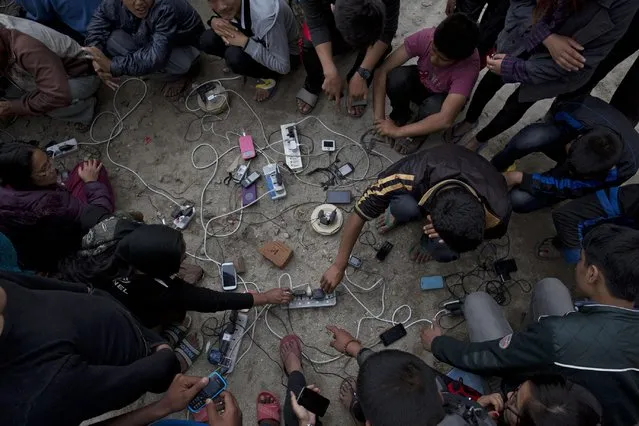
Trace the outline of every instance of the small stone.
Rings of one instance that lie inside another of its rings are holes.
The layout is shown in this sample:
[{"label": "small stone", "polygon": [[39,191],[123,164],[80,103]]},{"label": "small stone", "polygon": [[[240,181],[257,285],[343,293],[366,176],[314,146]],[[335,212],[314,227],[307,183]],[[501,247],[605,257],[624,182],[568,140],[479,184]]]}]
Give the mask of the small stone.
[{"label": "small stone", "polygon": [[432,6],[432,2],[426,1],[425,1],[421,3],[422,7],[424,7],[424,8]]},{"label": "small stone", "polygon": [[275,228],[274,234],[275,236],[279,235],[280,231],[280,228]]},{"label": "small stone", "polygon": [[291,236],[287,233],[285,232],[281,234],[282,238],[287,239]]}]

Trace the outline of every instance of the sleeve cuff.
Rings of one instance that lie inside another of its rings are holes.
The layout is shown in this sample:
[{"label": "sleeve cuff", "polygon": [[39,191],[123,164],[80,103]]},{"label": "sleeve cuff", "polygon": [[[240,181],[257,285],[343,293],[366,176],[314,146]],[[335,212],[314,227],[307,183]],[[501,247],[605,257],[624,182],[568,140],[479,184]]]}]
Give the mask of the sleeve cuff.
[{"label": "sleeve cuff", "polygon": [[527,192],[531,192],[533,187],[533,183],[535,174],[523,173],[521,185],[520,183],[519,188]]},{"label": "sleeve cuff", "polygon": [[373,219],[374,218],[370,217],[363,213],[361,209],[357,206],[355,206],[354,209],[355,213],[359,215],[364,221],[369,221]]},{"label": "sleeve cuff", "polygon": [[541,22],[534,26],[529,36],[526,40],[526,48],[528,52],[532,51],[541,44],[548,36],[552,34],[551,30],[545,22]]},{"label": "sleeve cuff", "polygon": [[110,70],[112,76],[114,77],[118,77],[123,75],[124,74],[124,70],[122,68],[121,64],[119,64],[119,57],[113,57],[112,60]]},{"label": "sleeve cuff", "polygon": [[515,66],[520,62],[525,62],[519,58],[511,56],[507,56],[502,60],[501,67],[501,72],[502,80],[506,83],[513,83],[518,82],[515,76]]},{"label": "sleeve cuff", "polygon": [[244,48],[244,51],[250,56],[254,59],[257,54],[260,45],[251,38],[249,38],[247,43]]},{"label": "sleeve cuff", "polygon": [[326,28],[318,28],[310,30],[311,37],[311,41],[314,47],[328,42],[331,42],[331,38],[330,33]]},{"label": "sleeve cuff", "polygon": [[364,362],[373,354],[375,353],[372,349],[366,348],[362,348],[358,354],[357,353],[356,359],[359,367],[360,366],[361,367]]}]

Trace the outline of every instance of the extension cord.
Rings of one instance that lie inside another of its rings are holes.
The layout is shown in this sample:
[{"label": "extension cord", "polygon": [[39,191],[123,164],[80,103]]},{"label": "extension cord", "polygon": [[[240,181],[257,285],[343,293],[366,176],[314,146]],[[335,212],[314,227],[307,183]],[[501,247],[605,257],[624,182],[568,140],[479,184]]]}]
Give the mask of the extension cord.
[{"label": "extension cord", "polygon": [[[213,89],[205,86],[203,89],[198,87],[198,94],[197,98],[198,106],[204,111],[215,115],[219,115],[225,112],[229,107],[228,98],[226,94],[225,95],[226,90],[220,82],[213,83],[209,83],[214,85]],[[199,92],[204,91],[202,95]],[[201,99],[203,95],[204,99]]]},{"label": "extension cord", "polygon": [[[272,200],[274,200],[286,197],[287,193],[282,181],[279,185],[277,182],[278,168],[276,164],[269,164],[263,167],[263,171],[267,187],[268,192]],[[281,174],[280,179],[281,181]]]},{"label": "extension cord", "polygon": [[299,145],[299,141],[296,124],[292,123],[281,125],[281,133],[284,150],[286,156],[285,160],[288,167],[293,170],[302,169],[303,165]]}]

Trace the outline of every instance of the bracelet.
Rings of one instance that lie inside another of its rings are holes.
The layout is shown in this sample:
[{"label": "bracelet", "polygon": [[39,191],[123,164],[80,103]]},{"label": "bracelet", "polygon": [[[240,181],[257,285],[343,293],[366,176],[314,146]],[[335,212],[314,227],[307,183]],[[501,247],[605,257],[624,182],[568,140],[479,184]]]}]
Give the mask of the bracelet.
[{"label": "bracelet", "polygon": [[347,349],[350,344],[354,342],[360,343],[359,340],[355,339],[352,339],[345,344],[343,352],[345,354],[347,354]]}]

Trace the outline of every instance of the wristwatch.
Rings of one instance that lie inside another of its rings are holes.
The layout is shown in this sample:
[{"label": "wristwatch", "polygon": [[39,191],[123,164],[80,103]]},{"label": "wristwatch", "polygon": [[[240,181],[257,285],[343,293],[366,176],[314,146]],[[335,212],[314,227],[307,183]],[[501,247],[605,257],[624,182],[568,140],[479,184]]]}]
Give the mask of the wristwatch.
[{"label": "wristwatch", "polygon": [[357,72],[363,79],[368,80],[371,78],[372,74],[372,72],[362,67],[357,68]]}]

